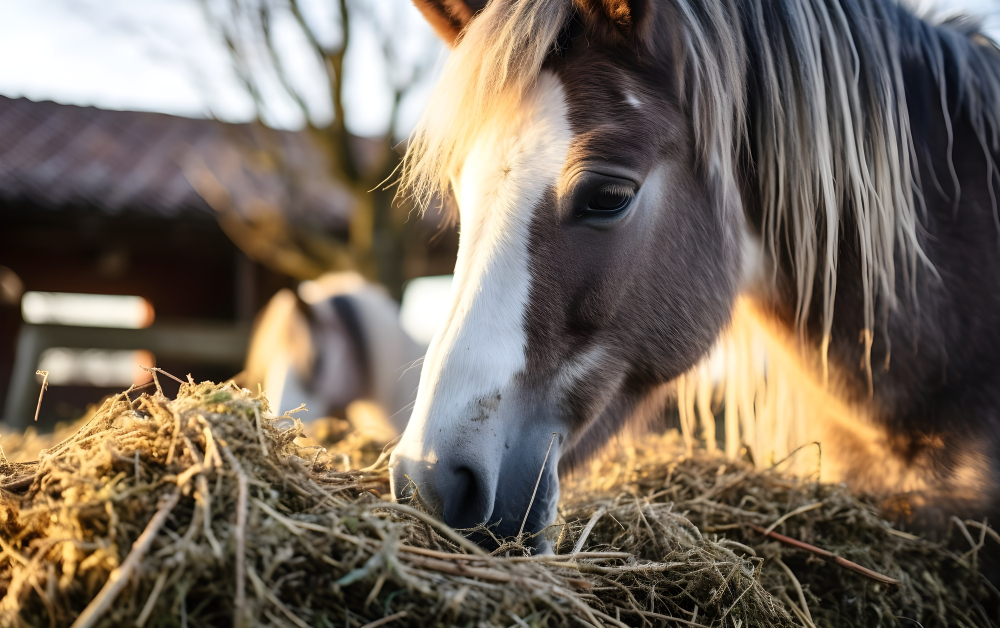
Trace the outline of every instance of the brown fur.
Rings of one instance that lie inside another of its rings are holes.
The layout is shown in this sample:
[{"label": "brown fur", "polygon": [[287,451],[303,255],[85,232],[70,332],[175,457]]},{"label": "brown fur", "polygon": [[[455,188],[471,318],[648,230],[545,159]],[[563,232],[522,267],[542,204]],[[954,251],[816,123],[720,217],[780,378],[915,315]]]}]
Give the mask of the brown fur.
[{"label": "brown fur", "polygon": [[601,23],[611,25],[623,35],[627,36],[632,34],[634,23],[642,19],[641,13],[646,2],[633,0],[578,0],[579,8],[590,13],[600,15],[603,19]]},{"label": "brown fur", "polygon": [[486,1],[444,0],[414,0],[414,4],[421,12],[438,35],[449,45],[453,46],[465,27],[479,10],[485,5]]}]

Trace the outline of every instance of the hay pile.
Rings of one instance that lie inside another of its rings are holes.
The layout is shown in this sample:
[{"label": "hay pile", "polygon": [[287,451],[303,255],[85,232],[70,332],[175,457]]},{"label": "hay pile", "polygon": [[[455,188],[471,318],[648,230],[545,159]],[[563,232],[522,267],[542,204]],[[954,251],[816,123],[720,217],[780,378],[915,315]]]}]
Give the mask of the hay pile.
[{"label": "hay pile", "polygon": [[[490,556],[422,511],[388,501],[385,457],[363,470],[345,470],[345,455],[299,445],[303,425],[290,416],[271,416],[265,399],[235,386],[184,383],[176,400],[158,393],[110,398],[78,433],[26,464],[0,462],[0,626],[431,626],[499,626],[612,625],[729,626],[861,625],[988,626],[995,599],[975,569],[976,553],[961,556],[942,546],[894,530],[843,488],[811,485],[714,459],[663,457],[667,441],[649,445],[661,454],[638,466],[651,451],[595,463],[598,480],[568,484],[562,523],[548,531],[559,551],[556,556]],[[881,584],[759,534],[750,525],[765,527],[793,512],[776,530],[820,546],[901,581],[899,586]],[[986,533],[968,526],[971,541],[987,541]]]},{"label": "hay pile", "polygon": [[[995,531],[977,522],[954,520],[944,537],[934,542],[896,528],[880,516],[885,502],[851,492],[846,486],[808,482],[774,471],[759,471],[748,462],[735,462],[708,456],[663,455],[662,451],[683,452],[683,445],[665,438],[648,440],[642,448],[594,462],[589,476],[569,483],[569,507],[562,512],[567,521],[583,521],[603,503],[611,507],[637,501],[683,515],[701,534],[724,546],[742,549],[762,562],[758,575],[761,585],[803,626],[1000,626],[1000,594],[980,572],[982,554],[991,549],[986,543],[1000,543]],[[663,552],[651,533],[636,541],[631,536],[644,533],[644,524],[601,518],[590,538],[588,548],[629,546],[641,560]],[[780,535],[816,546],[899,583],[887,585],[875,577],[865,577],[821,557],[762,534],[772,529]],[[602,501],[592,496],[597,492],[615,496]],[[567,524],[571,537],[580,523]]]}]

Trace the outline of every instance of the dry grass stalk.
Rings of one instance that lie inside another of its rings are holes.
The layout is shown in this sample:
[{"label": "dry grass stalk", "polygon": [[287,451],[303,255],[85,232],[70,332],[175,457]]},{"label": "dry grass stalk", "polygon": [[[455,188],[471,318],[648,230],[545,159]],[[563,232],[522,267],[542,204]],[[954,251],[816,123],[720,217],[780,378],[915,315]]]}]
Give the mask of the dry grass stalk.
[{"label": "dry grass stalk", "polygon": [[842,567],[878,582],[889,585],[897,585],[901,584],[899,580],[886,576],[875,571],[864,567],[852,561],[840,557],[829,551],[766,529],[751,523],[750,528],[764,536],[772,538],[787,545],[813,553]]},{"label": "dry grass stalk", "polygon": [[38,402],[36,408],[36,412],[34,416],[34,421],[37,423],[44,394],[48,387],[48,381],[49,371],[37,370],[35,375],[41,375],[43,378],[41,385]]}]

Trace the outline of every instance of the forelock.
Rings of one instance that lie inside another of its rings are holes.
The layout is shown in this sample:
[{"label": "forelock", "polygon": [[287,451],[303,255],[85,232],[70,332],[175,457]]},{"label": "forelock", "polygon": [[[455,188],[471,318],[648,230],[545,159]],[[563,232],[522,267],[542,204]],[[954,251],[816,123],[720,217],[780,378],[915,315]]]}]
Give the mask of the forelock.
[{"label": "forelock", "polygon": [[556,47],[559,34],[566,24],[573,9],[572,0],[493,0],[467,27],[445,65],[441,80],[432,94],[424,114],[413,133],[402,166],[401,193],[410,196],[417,206],[427,207],[436,194],[448,197],[451,179],[469,152],[471,145],[486,126],[501,126],[514,116],[525,94],[535,83],[546,59]]}]

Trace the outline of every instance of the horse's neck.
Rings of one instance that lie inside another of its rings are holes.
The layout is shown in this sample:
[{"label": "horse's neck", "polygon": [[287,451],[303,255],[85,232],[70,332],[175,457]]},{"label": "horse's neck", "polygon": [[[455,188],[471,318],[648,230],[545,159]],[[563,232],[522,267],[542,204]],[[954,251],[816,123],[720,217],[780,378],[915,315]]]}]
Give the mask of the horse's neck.
[{"label": "horse's neck", "polygon": [[[945,114],[939,88],[927,67],[904,58],[907,101],[921,194],[917,201],[923,230],[919,241],[934,270],[919,265],[917,278],[903,276],[906,260],[896,259],[898,299],[891,305],[884,295],[879,298],[870,356],[873,390],[869,391],[862,318],[861,275],[857,262],[856,245],[849,236],[842,238],[830,358],[844,373],[849,393],[858,401],[867,401],[875,413],[893,425],[908,430],[937,431],[949,415],[959,424],[975,420],[976,413],[1000,411],[1000,321],[1000,227],[997,198],[1000,193],[1000,177],[993,168],[1000,155],[980,122],[972,118],[967,109],[956,110],[957,86],[947,86],[952,114]],[[814,316],[808,327],[812,341],[820,340],[822,327]],[[849,227],[841,233],[854,233]]]}]

